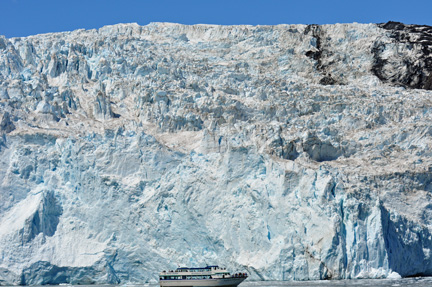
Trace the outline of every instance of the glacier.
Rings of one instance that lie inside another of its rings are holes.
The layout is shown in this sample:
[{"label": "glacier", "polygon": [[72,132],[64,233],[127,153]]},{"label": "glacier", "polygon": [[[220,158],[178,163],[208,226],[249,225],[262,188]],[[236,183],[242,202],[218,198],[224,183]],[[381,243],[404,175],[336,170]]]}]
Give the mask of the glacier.
[{"label": "glacier", "polygon": [[389,22],[381,24],[356,24],[250,26],[184,25],[170,23],[118,24],[97,29],[37,35],[21,38],[0,38],[0,285],[137,283],[156,282],[160,271],[183,266],[218,264],[232,270],[245,270],[256,280],[304,280],[358,278],[395,278],[399,276],[432,275],[432,102],[432,27]]}]

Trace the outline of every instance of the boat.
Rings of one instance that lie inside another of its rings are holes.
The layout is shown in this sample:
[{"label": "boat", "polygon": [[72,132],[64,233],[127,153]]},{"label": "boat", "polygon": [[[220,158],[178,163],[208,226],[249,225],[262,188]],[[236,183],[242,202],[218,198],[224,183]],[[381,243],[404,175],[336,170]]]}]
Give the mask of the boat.
[{"label": "boat", "polygon": [[192,268],[182,267],[178,268],[174,271],[164,271],[159,274],[159,282],[161,287],[167,286],[174,287],[185,287],[218,286],[233,287],[237,286],[248,277],[247,273],[241,273],[231,274],[224,268],[223,269],[216,265],[212,266],[208,266],[201,268]]}]

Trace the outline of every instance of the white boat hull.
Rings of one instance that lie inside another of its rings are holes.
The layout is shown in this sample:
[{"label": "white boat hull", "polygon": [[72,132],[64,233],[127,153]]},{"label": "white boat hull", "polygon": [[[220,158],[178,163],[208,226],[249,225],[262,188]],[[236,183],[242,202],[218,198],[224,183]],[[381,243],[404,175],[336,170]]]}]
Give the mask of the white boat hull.
[{"label": "white boat hull", "polygon": [[218,279],[201,279],[179,280],[161,280],[160,282],[160,286],[163,287],[167,286],[174,287],[191,287],[218,286],[233,287],[238,286],[241,282],[245,280],[247,278],[222,278]]}]

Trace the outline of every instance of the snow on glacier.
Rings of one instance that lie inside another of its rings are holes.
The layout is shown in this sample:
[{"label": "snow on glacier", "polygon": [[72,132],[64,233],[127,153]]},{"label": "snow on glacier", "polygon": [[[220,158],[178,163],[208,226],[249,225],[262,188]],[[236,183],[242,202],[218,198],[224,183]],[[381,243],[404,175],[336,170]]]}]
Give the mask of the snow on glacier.
[{"label": "snow on glacier", "polygon": [[285,280],[360,278],[379,278],[431,274],[431,156],[430,105],[428,47],[422,39],[429,36],[427,28],[391,23],[383,25],[365,24],[249,26],[184,25],[165,23],[153,23],[146,26],[123,24],[104,27],[98,30],[81,30],[8,39],[0,37],[0,284],[117,283],[155,282],[159,271],[184,266],[219,264],[233,270],[246,270],[254,279]]}]

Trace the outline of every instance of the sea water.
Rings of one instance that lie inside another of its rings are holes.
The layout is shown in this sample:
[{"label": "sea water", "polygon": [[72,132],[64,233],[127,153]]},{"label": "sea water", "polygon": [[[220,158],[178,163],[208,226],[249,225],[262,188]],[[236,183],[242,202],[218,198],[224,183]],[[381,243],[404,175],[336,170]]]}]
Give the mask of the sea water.
[{"label": "sea water", "polygon": [[[353,287],[407,287],[411,286],[420,287],[432,287],[432,277],[417,277],[415,278],[393,279],[372,279],[350,280],[338,280],[316,281],[246,281],[240,284],[239,287],[293,287],[334,287],[342,286]],[[97,285],[65,285],[71,287],[159,287],[158,282],[153,284],[143,284]],[[2,286],[5,287],[17,287],[15,286]],[[45,286],[37,286],[41,287]]]},{"label": "sea water", "polygon": [[[281,287],[285,286],[288,287],[294,286],[299,287],[331,287],[335,286],[370,287],[394,287],[398,286],[405,287],[409,286],[424,287],[432,287],[432,277],[417,277],[415,278],[391,279],[373,279],[351,280],[338,280],[316,281],[250,281],[246,281],[239,285],[239,287],[257,287],[261,286],[270,287]],[[160,285],[158,284],[150,284],[148,285],[137,285],[140,286],[146,286],[155,287]]]},{"label": "sea water", "polygon": [[238,287],[264,286],[269,287],[293,286],[302,287],[324,287],[343,286],[370,287],[374,286],[379,287],[403,286],[430,287],[432,286],[432,278],[419,278],[409,278],[393,280],[381,279],[380,280],[376,279],[350,280],[338,280],[316,281],[303,281],[299,282],[297,281],[293,282],[283,281],[265,281],[245,282]]}]

